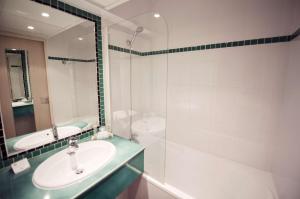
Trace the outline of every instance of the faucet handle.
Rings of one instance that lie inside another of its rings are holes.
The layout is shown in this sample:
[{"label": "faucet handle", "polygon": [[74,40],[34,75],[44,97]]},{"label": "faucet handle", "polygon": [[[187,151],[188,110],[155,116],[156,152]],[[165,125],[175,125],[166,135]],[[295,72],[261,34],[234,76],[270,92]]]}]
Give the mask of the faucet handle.
[{"label": "faucet handle", "polygon": [[70,137],[68,141],[69,145],[69,146],[73,147],[78,148],[78,143],[77,145],[78,139],[75,137]]}]

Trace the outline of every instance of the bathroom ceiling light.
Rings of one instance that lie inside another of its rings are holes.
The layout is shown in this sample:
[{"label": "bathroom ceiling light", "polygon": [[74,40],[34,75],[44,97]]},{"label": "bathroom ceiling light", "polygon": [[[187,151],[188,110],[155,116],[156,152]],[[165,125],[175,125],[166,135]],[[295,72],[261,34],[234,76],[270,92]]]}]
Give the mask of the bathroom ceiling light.
[{"label": "bathroom ceiling light", "polygon": [[42,11],[41,16],[46,17],[48,18],[50,15],[48,13],[44,12],[43,13]]},{"label": "bathroom ceiling light", "polygon": [[158,13],[154,13],[154,17],[157,18],[161,17],[160,16],[160,14]]},{"label": "bathroom ceiling light", "polygon": [[78,37],[78,40],[81,41],[84,39],[82,37]]},{"label": "bathroom ceiling light", "polygon": [[35,28],[32,26],[27,26],[27,29],[32,30]]}]

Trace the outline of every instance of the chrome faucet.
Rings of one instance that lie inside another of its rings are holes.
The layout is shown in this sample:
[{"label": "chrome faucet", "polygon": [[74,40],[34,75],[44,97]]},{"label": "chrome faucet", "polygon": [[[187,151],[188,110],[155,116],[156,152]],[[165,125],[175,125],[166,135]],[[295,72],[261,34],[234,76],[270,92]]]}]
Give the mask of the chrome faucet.
[{"label": "chrome faucet", "polygon": [[[78,149],[79,147],[78,142],[77,144],[78,140],[76,137],[73,137],[69,138],[69,139],[68,143],[70,148]],[[74,152],[75,154],[75,151]]]},{"label": "chrome faucet", "polygon": [[76,151],[79,147],[78,143],[78,139],[74,137],[70,137],[72,138],[69,138],[68,145],[69,145],[69,149],[67,153],[70,157],[70,164],[73,171],[75,171],[76,174],[80,174],[83,173],[83,169],[79,168],[78,165],[76,158]]},{"label": "chrome faucet", "polygon": [[57,127],[54,123],[52,126],[52,132],[55,140],[58,140],[58,132]]}]

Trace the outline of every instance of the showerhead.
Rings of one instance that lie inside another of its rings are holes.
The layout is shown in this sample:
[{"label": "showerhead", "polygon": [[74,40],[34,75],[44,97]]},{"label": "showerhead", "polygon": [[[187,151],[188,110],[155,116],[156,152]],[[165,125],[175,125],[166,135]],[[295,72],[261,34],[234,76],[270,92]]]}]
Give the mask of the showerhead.
[{"label": "showerhead", "polygon": [[139,33],[143,32],[144,28],[142,26],[138,26],[140,27],[137,27],[136,31],[134,32]]},{"label": "showerhead", "polygon": [[144,28],[142,26],[138,26],[133,34],[133,36],[131,40],[127,40],[127,44],[131,47],[132,47],[132,45],[137,35],[138,34],[142,32],[143,32]]}]

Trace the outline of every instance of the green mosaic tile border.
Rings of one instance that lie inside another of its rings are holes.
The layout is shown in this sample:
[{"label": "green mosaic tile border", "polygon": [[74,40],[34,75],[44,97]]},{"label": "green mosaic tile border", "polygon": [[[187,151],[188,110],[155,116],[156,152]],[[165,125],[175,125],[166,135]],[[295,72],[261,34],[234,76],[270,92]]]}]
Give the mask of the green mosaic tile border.
[{"label": "green mosaic tile border", "polygon": [[[292,34],[291,35],[272,37],[253,39],[244,40],[236,41],[232,41],[219,43],[207,44],[193,46],[178,48],[168,49],[153,51],[143,52],[135,51],[131,51],[132,53],[133,54],[141,56],[147,56],[164,54],[171,53],[177,53],[195,51],[206,50],[222,48],[238,47],[242,46],[259,45],[266,44],[270,44],[284,42],[289,42],[296,38],[296,37],[300,35],[300,28]],[[130,53],[130,50],[128,49],[112,45],[108,45],[109,49],[112,50],[126,53]]]},{"label": "green mosaic tile border", "polygon": [[97,60],[95,59],[80,59],[72,58],[60,57],[48,56],[49,61],[50,60],[65,61],[80,62],[94,62]]},{"label": "green mosaic tile border", "polygon": [[[104,75],[102,53],[102,42],[101,21],[101,17],[95,15],[57,0],[30,0],[32,1],[55,8],[67,13],[89,20],[95,22],[95,29],[96,51],[97,75],[97,84],[98,104],[99,124],[101,126],[105,125],[105,120],[104,97]],[[2,117],[0,114],[0,165],[0,169],[4,167],[8,166],[12,163],[25,157],[30,158],[64,146],[67,144],[67,138],[60,140],[32,149],[28,151],[24,152],[8,157],[5,144],[4,132],[2,122]],[[73,136],[75,136],[81,139],[91,136],[92,134],[91,130],[79,133],[79,134]]]},{"label": "green mosaic tile border", "polygon": [[126,48],[122,48],[117,46],[111,45],[110,45],[107,47],[111,50],[119,51],[121,52],[130,53],[130,51],[132,52],[131,53],[136,55],[143,56],[143,53],[141,52],[137,52],[139,51],[132,50]]}]

